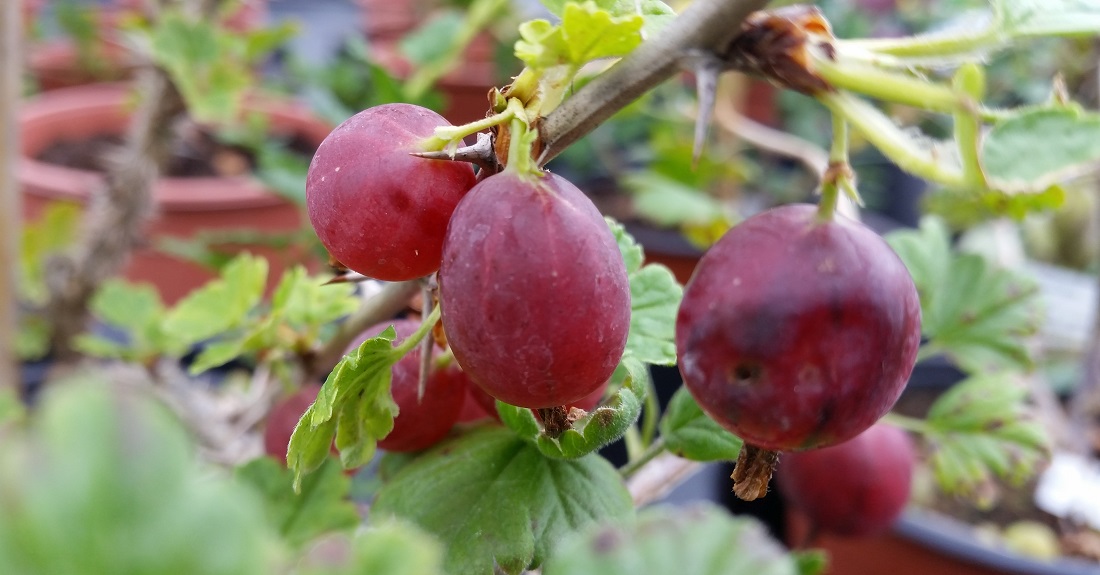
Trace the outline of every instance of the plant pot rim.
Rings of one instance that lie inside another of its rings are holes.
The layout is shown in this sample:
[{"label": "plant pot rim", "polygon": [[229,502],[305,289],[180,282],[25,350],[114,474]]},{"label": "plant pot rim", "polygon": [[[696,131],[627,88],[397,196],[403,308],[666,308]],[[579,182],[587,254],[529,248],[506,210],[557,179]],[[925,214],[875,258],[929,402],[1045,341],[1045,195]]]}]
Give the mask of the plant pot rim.
[{"label": "plant pot rim", "polygon": [[1100,564],[1072,558],[1062,558],[1049,561],[1042,561],[983,544],[973,535],[970,527],[966,524],[948,516],[932,511],[909,508],[895,525],[894,530],[898,535],[946,555],[1016,575],[1100,575]]},{"label": "plant pot rim", "polygon": [[[24,192],[46,197],[51,200],[84,202],[91,191],[102,185],[104,174],[39,161],[33,157],[51,143],[70,133],[74,140],[94,134],[123,134],[126,126],[117,122],[118,116],[127,117],[132,93],[132,84],[123,82],[90,84],[45,92],[23,102],[17,117],[21,133],[18,178]],[[223,177],[159,178],[154,186],[154,199],[158,210],[186,212],[243,209],[274,206],[288,201],[271,191],[257,179],[249,176]],[[275,97],[258,96],[250,99],[249,108],[262,113],[285,132],[295,132],[318,145],[332,128],[299,104]],[[94,115],[95,128],[77,132],[65,125],[57,126],[67,118]],[[54,137],[32,139],[27,137],[35,129],[50,129]]]}]

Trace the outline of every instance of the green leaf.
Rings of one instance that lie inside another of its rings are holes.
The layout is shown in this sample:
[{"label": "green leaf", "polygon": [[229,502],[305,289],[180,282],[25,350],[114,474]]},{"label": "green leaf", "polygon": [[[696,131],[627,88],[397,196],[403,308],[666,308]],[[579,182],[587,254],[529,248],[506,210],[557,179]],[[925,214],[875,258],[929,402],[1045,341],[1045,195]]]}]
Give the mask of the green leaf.
[{"label": "green leaf", "polygon": [[285,145],[265,137],[256,151],[257,166],[255,174],[257,178],[276,193],[300,206],[305,206],[305,185],[310,159],[287,149]]},{"label": "green leaf", "polygon": [[605,460],[595,455],[575,460],[550,459],[542,455],[532,443],[517,438],[511,431],[490,425],[440,445],[408,464],[380,491],[371,510],[371,522],[393,516],[410,521],[436,536],[446,546],[444,567],[452,575],[493,575],[495,564],[505,573],[516,574],[540,564],[562,537],[600,521],[629,519],[633,511],[631,500],[616,470]]},{"label": "green leaf", "polygon": [[443,551],[441,545],[429,535],[407,522],[387,521],[370,525],[356,534],[354,538],[347,537],[329,538],[309,552],[299,563],[295,575],[444,575],[442,568]]},{"label": "green leaf", "polygon": [[345,475],[336,462],[331,459],[303,481],[301,493],[296,495],[290,493],[294,474],[273,458],[262,456],[237,469],[235,475],[239,481],[251,487],[263,497],[269,524],[276,528],[284,539],[295,546],[300,546],[325,533],[352,529],[359,524],[360,518],[354,503],[349,498],[351,479]]},{"label": "green leaf", "polygon": [[352,287],[336,285],[324,285],[325,279],[317,276],[309,276],[301,266],[296,266],[284,274],[272,298],[273,313],[276,313],[295,329],[310,328],[316,330],[355,311],[359,305],[359,299]]},{"label": "green leaf", "polygon": [[114,278],[106,281],[97,289],[90,302],[90,311],[104,322],[124,329],[139,337],[148,333],[160,320],[164,313],[163,303],[155,287],[149,284],[133,284],[121,279]]},{"label": "green leaf", "polygon": [[1030,109],[996,124],[984,137],[981,152],[982,166],[994,187],[1008,189],[1041,190],[1068,176],[1088,168],[1100,159],[1100,115],[1071,107]]},{"label": "green leaf", "polygon": [[452,49],[453,38],[458,35],[464,24],[464,16],[459,10],[446,10],[437,14],[409,33],[402,37],[399,43],[399,48],[402,54],[415,66],[420,66],[447,58]]},{"label": "green leaf", "polygon": [[677,361],[675,353],[675,322],[683,291],[672,272],[662,265],[652,264],[643,267],[644,255],[642,249],[626,231],[624,227],[610,218],[605,218],[614,235],[625,262],[631,289],[631,324],[625,353],[647,363],[662,365],[674,365]]},{"label": "green leaf", "polygon": [[1100,3],[1095,0],[994,0],[993,5],[1003,28],[1010,34],[1016,36],[1092,36],[1100,34]]},{"label": "green leaf", "polygon": [[0,573],[29,573],[59,575],[98,573],[178,575],[262,575],[272,573],[271,551],[278,548],[275,533],[266,526],[261,505],[255,494],[199,463],[189,436],[175,416],[153,399],[130,388],[121,390],[101,380],[51,386],[37,410],[31,428],[4,436],[0,448],[0,538]]},{"label": "green leaf", "polygon": [[539,69],[562,65],[578,68],[588,62],[597,59],[623,56],[633,50],[642,40],[642,27],[645,21],[639,14],[616,16],[600,8],[591,0],[582,4],[568,3],[564,5],[561,25],[554,25],[544,20],[535,20],[522,23],[519,28],[520,37],[515,46],[516,56],[535,69]]},{"label": "green leaf", "polygon": [[295,490],[299,488],[302,477],[318,468],[324,461],[334,437],[345,467],[354,467],[364,464],[373,456],[378,440],[391,432],[398,408],[391,395],[392,366],[402,357],[391,345],[397,335],[392,325],[378,336],[367,339],[353,352],[345,356],[329,375],[316,400],[305,413],[294,430],[288,448],[288,465],[295,473]]},{"label": "green leaf", "polygon": [[1033,362],[1023,337],[1037,333],[1041,319],[1039,311],[1038,288],[1030,279],[1009,270],[997,268],[978,255],[952,252],[946,226],[938,218],[926,217],[922,222],[920,230],[894,232],[887,239],[909,269],[920,295],[922,314],[922,332],[929,340],[929,350],[947,354],[967,373],[979,373],[1003,369],[1027,369]]},{"label": "green leaf", "polygon": [[798,559],[787,553],[783,546],[771,538],[763,525],[753,518],[732,516],[724,510],[709,504],[699,504],[688,507],[656,507],[640,513],[636,522],[627,526],[605,525],[570,538],[556,550],[543,569],[544,575],[665,575],[677,573],[696,575],[796,575],[802,572]]},{"label": "green leaf", "polygon": [[[673,9],[665,3],[659,0],[595,0],[594,4],[599,8],[605,10],[613,16],[629,16],[634,15],[641,16],[645,22],[643,29],[647,36],[655,34],[664,28],[676,15]],[[542,4],[552,13],[561,18],[569,0],[541,0]]]},{"label": "green leaf", "polygon": [[1001,373],[971,377],[956,385],[937,399],[928,412],[926,437],[932,449],[931,460],[934,473],[945,492],[975,498],[980,505],[992,504],[990,485],[998,478],[1018,485],[1032,476],[1049,454],[1049,439],[1043,426],[1035,420],[1027,402],[1028,388],[1014,373]]},{"label": "green leaf", "polygon": [[39,218],[22,227],[20,249],[20,297],[31,303],[38,304],[44,303],[47,296],[47,289],[44,281],[47,258],[70,245],[73,241],[79,228],[81,209],[76,204],[65,202],[56,202],[50,204]]},{"label": "green leaf", "polygon": [[235,258],[221,272],[220,278],[211,281],[187,295],[169,311],[162,324],[163,332],[172,338],[173,345],[178,349],[186,350],[190,345],[240,326],[262,299],[268,268],[267,260],[244,252]]},{"label": "green leaf", "polygon": [[238,339],[234,339],[211,343],[203,347],[202,350],[188,367],[188,374],[197,375],[209,370],[226,364],[240,356],[245,352],[244,340]]},{"label": "green leaf", "polygon": [[660,423],[660,433],[668,450],[675,455],[694,461],[729,461],[736,460],[742,446],[742,440],[723,428],[705,414],[686,388],[680,387],[672,397]]},{"label": "green leaf", "polygon": [[534,442],[541,453],[549,457],[567,459],[576,459],[587,455],[621,438],[639,417],[650,382],[648,367],[637,359],[627,355],[617,369],[613,379],[621,379],[623,383],[615,393],[605,403],[573,422],[571,427],[555,439],[545,433],[530,409],[513,406],[497,401],[497,410],[503,423],[521,437]]},{"label": "green leaf", "polygon": [[84,333],[77,335],[74,341],[74,347],[83,354],[93,357],[108,359],[119,359],[136,361],[142,358],[134,348],[128,345],[97,335]]},{"label": "green leaf", "polygon": [[715,221],[726,221],[730,219],[723,206],[718,200],[706,193],[663,175],[650,171],[630,174],[624,179],[624,185],[633,192],[633,204],[639,215],[660,226],[675,227],[691,224],[705,224]]}]

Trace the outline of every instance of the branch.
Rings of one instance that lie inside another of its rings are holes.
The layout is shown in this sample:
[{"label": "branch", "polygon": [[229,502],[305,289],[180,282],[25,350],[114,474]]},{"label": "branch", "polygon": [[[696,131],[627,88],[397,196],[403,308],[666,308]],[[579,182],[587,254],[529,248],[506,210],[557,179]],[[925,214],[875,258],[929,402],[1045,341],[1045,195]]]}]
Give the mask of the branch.
[{"label": "branch", "polygon": [[764,7],[767,0],[695,0],[657,36],[645,42],[605,72],[595,78],[547,116],[539,129],[544,151],[538,162],[543,165],[625,106],[678,72],[688,54],[695,51],[721,52],[741,29],[740,25],[749,14]]},{"label": "branch", "polygon": [[663,497],[704,468],[704,464],[680,458],[669,453],[665,453],[656,457],[644,465],[634,473],[628,481],[627,486],[636,508],[653,502]]},{"label": "branch", "polygon": [[173,137],[172,128],[175,118],[184,111],[183,99],[162,70],[148,66],[139,73],[137,89],[142,95],[142,102],[136,111],[126,145],[117,161],[108,172],[104,187],[89,197],[82,236],[74,249],[65,254],[51,259],[47,267],[46,280],[51,295],[46,307],[47,318],[51,327],[51,352],[61,361],[73,360],[72,339],[84,330],[88,317],[87,305],[97,286],[122,269],[132,251],[142,240],[143,227],[154,210],[152,190],[162,167],[168,160]]},{"label": "branch", "polygon": [[9,1],[0,6],[0,261],[7,262],[0,269],[0,387],[7,385],[18,391],[19,371],[15,342],[17,331],[16,309],[17,281],[16,275],[21,225],[20,196],[15,177],[16,167],[16,150],[18,146],[17,112],[20,96],[22,63],[21,56],[22,15],[20,2]]},{"label": "branch", "polygon": [[337,333],[320,347],[305,365],[304,381],[312,381],[318,379],[329,371],[337,364],[347,348],[363,331],[372,325],[392,318],[407,306],[410,299],[420,292],[420,283],[415,280],[386,284],[380,292],[366,300],[361,307],[341,324]]}]

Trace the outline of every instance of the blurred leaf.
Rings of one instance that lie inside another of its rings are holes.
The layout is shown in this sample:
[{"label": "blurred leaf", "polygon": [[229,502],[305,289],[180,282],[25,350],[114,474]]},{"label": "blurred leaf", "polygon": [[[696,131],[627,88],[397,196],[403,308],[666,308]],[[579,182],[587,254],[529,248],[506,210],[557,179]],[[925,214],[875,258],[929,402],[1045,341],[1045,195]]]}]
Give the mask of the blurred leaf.
[{"label": "blurred leaf", "polygon": [[19,296],[26,301],[37,304],[44,303],[47,296],[47,291],[44,281],[47,258],[69,246],[75,240],[81,215],[81,208],[74,203],[62,202],[55,202],[48,205],[40,217],[23,226],[21,235],[20,254]]},{"label": "blurred leaf", "polygon": [[922,312],[922,332],[929,340],[927,352],[940,352],[948,355],[964,370],[971,374],[1003,369],[1027,369],[1033,362],[1023,337],[1037,332],[1041,319],[1039,311],[1038,287],[1026,277],[1008,270],[997,268],[978,255],[953,252],[945,225],[937,218],[925,217],[919,230],[893,232],[886,238],[910,271],[920,296]]},{"label": "blurred leaf", "polygon": [[348,497],[351,481],[343,472],[338,464],[331,458],[314,473],[303,481],[300,494],[292,494],[293,472],[271,457],[261,457],[254,460],[236,470],[236,477],[243,483],[253,488],[263,497],[270,525],[277,529],[282,537],[294,546],[300,546],[327,532],[351,530],[360,523],[360,518],[354,503]]},{"label": "blurred leaf", "polygon": [[15,338],[16,354],[22,360],[37,360],[46,357],[50,350],[50,341],[51,329],[49,324],[43,317],[34,315],[24,315],[19,317],[17,332]]},{"label": "blurred leaf", "polygon": [[283,197],[300,206],[305,206],[305,185],[310,159],[286,148],[283,144],[266,138],[264,144],[255,150],[257,162],[257,166],[255,174],[265,185]]},{"label": "blurred leaf", "polygon": [[415,29],[401,38],[399,48],[402,54],[412,63],[416,66],[421,66],[447,57],[452,49],[452,39],[458,35],[464,24],[464,17],[461,11],[454,10],[445,10],[439,12]]},{"label": "blurred leaf", "polygon": [[1002,26],[1009,34],[1016,36],[1066,36],[1083,35],[1092,36],[1100,34],[1100,3],[1095,0],[993,0],[994,11],[999,15]]},{"label": "blurred leaf", "polygon": [[665,227],[678,227],[686,223],[706,224],[718,220],[729,220],[724,207],[718,200],[706,193],[660,174],[649,171],[628,174],[622,182],[633,194],[633,204],[636,212],[648,220]]},{"label": "blurred leaf", "polygon": [[299,565],[296,575],[444,575],[441,565],[443,553],[441,545],[430,536],[407,522],[388,521],[370,525],[352,537],[329,538],[313,548]]},{"label": "blurred leaf", "polygon": [[981,152],[981,163],[993,186],[998,188],[1034,190],[1047,188],[1058,180],[1087,168],[1100,160],[1100,114],[1090,113],[1074,106],[1030,109],[998,123],[984,136]]},{"label": "blurred leaf", "polygon": [[929,431],[925,434],[932,450],[930,460],[939,484],[945,492],[975,498],[980,505],[991,505],[996,492],[990,489],[996,477],[1019,486],[1036,472],[1049,453],[1049,439],[1043,426],[1035,419],[1027,403],[1028,389],[1013,373],[1002,373],[970,377],[944,393],[930,408],[926,420]]},{"label": "blurred leaf", "polygon": [[804,572],[798,559],[788,553],[780,543],[772,539],[763,525],[754,518],[732,516],[725,510],[709,504],[699,504],[688,507],[656,507],[640,512],[637,521],[627,525],[606,524],[569,537],[547,561],[543,571],[544,575],[666,575],[676,573],[696,575],[797,575]]},{"label": "blurred leaf", "polygon": [[642,265],[645,256],[643,250],[626,231],[624,227],[610,218],[606,218],[625,261],[631,289],[631,324],[625,353],[647,363],[673,366],[676,362],[674,337],[676,316],[683,290],[669,269],[659,264]]},{"label": "blurred leaf", "polygon": [[174,347],[183,351],[191,345],[241,325],[262,299],[267,276],[268,264],[264,258],[244,253],[234,258],[222,271],[219,278],[211,281],[191,292],[169,311],[163,321],[163,332],[173,338]]},{"label": "blurred leaf", "polygon": [[360,302],[353,289],[345,285],[324,285],[325,278],[307,275],[305,269],[300,266],[295,266],[284,274],[276,290],[272,300],[273,313],[276,313],[290,325],[296,328],[307,326],[315,329],[346,316],[357,309]]},{"label": "blurred leaf", "polygon": [[[644,20],[644,31],[648,36],[657,33],[675,17],[675,13],[671,7],[659,0],[595,0],[594,4],[599,8],[605,10],[614,16],[629,16],[634,15],[641,16]],[[541,0],[542,4],[557,17],[561,18],[568,2],[566,0]]]},{"label": "blurred leaf", "polygon": [[1008,194],[994,191],[986,192],[963,191],[944,189],[934,190],[923,199],[924,211],[942,218],[953,229],[965,229],[986,221],[1005,216],[1020,220],[1031,214],[1053,210],[1062,206],[1066,198],[1066,191],[1060,185],[1053,185],[1041,192],[1033,193]]},{"label": "blurred leaf", "polygon": [[577,460],[546,459],[532,443],[517,438],[511,431],[497,427],[483,427],[435,447],[401,469],[379,492],[371,511],[371,522],[393,516],[410,521],[436,536],[446,547],[444,566],[453,575],[492,575],[496,564],[504,573],[518,574],[541,563],[555,545],[566,535],[599,521],[624,520],[633,514],[632,502],[615,469],[605,460],[593,454]]},{"label": "blurred leaf", "polygon": [[660,433],[669,452],[687,459],[697,461],[735,461],[743,444],[742,440],[723,428],[705,414],[686,388],[680,387],[672,397],[660,422]]},{"label": "blurred leaf", "polygon": [[295,473],[295,490],[299,490],[303,476],[316,470],[325,460],[334,436],[345,468],[357,467],[369,461],[375,452],[377,440],[386,436],[393,429],[393,418],[398,414],[398,408],[391,395],[392,366],[403,356],[392,346],[396,333],[392,325],[377,336],[366,340],[356,349],[344,357],[329,375],[316,400],[305,413],[293,432],[288,449],[288,465]]},{"label": "blurred leaf", "polygon": [[130,389],[122,392],[103,380],[84,383],[57,382],[46,393],[29,430],[4,436],[0,449],[0,537],[0,573],[79,575],[94,573],[179,575],[265,575],[274,571],[275,534],[264,525],[262,509],[252,493],[199,465],[189,438],[176,419],[157,402]]},{"label": "blurred leaf", "polygon": [[621,438],[639,417],[650,382],[650,375],[644,363],[627,355],[617,369],[617,378],[624,382],[605,403],[573,422],[571,427],[555,439],[546,434],[530,409],[513,406],[497,401],[497,411],[503,423],[521,437],[534,442],[540,452],[549,457],[563,459],[576,459],[587,455]]}]

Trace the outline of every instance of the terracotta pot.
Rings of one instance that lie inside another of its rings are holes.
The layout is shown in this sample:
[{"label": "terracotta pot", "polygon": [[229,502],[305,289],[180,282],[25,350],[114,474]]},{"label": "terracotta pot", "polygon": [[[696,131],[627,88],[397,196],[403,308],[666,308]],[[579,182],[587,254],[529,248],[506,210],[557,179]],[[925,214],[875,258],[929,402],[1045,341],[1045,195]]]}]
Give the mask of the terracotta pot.
[{"label": "terracotta pot", "polygon": [[[196,264],[153,250],[159,237],[191,237],[201,231],[229,231],[246,229],[274,233],[285,233],[300,230],[304,224],[304,212],[293,203],[276,195],[256,180],[248,177],[219,178],[198,177],[194,178],[161,178],[153,190],[156,213],[146,229],[147,245],[135,251],[124,275],[131,280],[153,282],[167,302],[173,302],[212,277],[208,270]],[[67,201],[85,204],[91,191],[102,183],[102,174],[41,162],[33,158],[56,141],[124,133],[128,123],[131,94],[126,84],[95,84],[46,93],[22,106],[20,111],[21,147],[18,178],[23,192],[24,217],[36,218],[50,202]],[[257,98],[250,107],[266,115],[273,129],[282,134],[296,134],[318,145],[332,128],[299,106],[280,100]],[[273,285],[287,265],[301,261],[302,255],[285,250],[249,249],[270,258],[269,285]]]},{"label": "terracotta pot", "polygon": [[35,81],[40,92],[95,83],[119,81],[131,77],[134,67],[129,61],[126,49],[120,43],[104,40],[101,44],[103,57],[96,69],[90,69],[82,63],[78,57],[78,48],[70,39],[61,39],[29,45],[27,55],[27,64],[28,72]]},{"label": "terracotta pot", "polygon": [[[824,575],[860,575],[886,573],[898,575],[1097,575],[1100,571],[1100,565],[1073,559],[1041,561],[982,544],[963,523],[942,515],[910,509],[899,521],[892,532],[871,538],[846,538],[829,535],[820,536],[810,543],[810,547],[826,550],[830,558]],[[788,514],[789,542],[802,542],[808,527],[806,519],[795,511]]]}]

